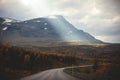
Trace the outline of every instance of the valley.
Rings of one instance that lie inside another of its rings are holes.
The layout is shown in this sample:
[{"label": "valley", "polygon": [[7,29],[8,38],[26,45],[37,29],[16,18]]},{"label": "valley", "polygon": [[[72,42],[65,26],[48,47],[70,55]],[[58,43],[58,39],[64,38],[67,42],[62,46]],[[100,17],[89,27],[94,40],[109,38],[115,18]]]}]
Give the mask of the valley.
[{"label": "valley", "polygon": [[[59,68],[76,66],[85,65],[94,65],[94,63],[96,60],[96,58],[99,62],[99,65],[105,65],[100,68],[101,73],[103,73],[105,69],[107,71],[109,65],[105,67],[106,64],[112,64],[113,67],[115,67],[114,65],[120,66],[119,64],[120,56],[120,51],[119,49],[120,45],[118,44],[110,44],[102,45],[104,44],[90,45],[73,45],[61,46],[47,47],[43,47],[33,46],[32,48],[28,46],[27,47],[25,46],[18,47],[16,46],[12,46],[8,43],[4,44],[6,45],[1,45],[0,48],[0,75],[2,79],[3,80],[15,80],[22,77],[28,76],[32,74],[46,70],[51,69]],[[119,68],[116,67],[115,70],[116,68],[119,72]],[[113,73],[115,74],[119,73],[117,72]],[[73,72],[76,73],[76,71]],[[114,69],[113,70],[114,72]]]},{"label": "valley", "polygon": [[[78,29],[64,18],[63,16],[59,15],[54,15],[53,17],[49,16],[37,18],[32,19],[23,21],[16,20],[9,18],[0,18],[0,79],[3,80],[18,80],[27,76],[28,76],[28,80],[29,79],[34,77],[37,80],[41,80],[45,79],[49,77],[54,80],[54,79],[59,80],[61,79],[60,76],[65,77],[63,78],[67,80],[72,79],[77,79],[75,80],[81,79],[81,75],[80,77],[79,74],[82,75],[82,79],[87,80],[98,80],[99,76],[101,80],[115,80],[119,79],[120,68],[119,70],[120,64],[119,65],[120,59],[120,44],[115,43],[115,44],[110,43],[106,43],[102,41],[97,39],[92,35],[82,30]],[[36,78],[35,76],[29,77],[29,76],[39,72],[40,74],[37,75],[43,75],[45,76],[39,76]],[[85,66],[83,67],[78,67],[85,65],[92,65],[92,67]],[[55,72],[57,77],[51,77]],[[48,74],[46,73],[50,73],[53,72],[53,74]],[[64,68],[65,70],[62,69]],[[72,78],[75,77],[77,78]]]}]

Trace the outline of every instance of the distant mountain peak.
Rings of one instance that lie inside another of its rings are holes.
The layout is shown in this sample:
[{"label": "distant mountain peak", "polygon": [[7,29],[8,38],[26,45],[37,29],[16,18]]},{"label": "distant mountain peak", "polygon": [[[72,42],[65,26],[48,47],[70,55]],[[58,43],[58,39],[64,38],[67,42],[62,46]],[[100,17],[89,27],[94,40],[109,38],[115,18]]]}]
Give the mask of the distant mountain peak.
[{"label": "distant mountain peak", "polygon": [[[39,39],[36,41],[60,41],[64,42],[75,41],[86,42],[101,43],[102,41],[96,39],[91,35],[90,34],[76,28],[63,17],[64,16],[58,15],[51,15],[49,16],[38,18],[33,19],[24,21],[18,23],[14,22],[10,22],[3,25],[2,26],[2,31],[4,32],[3,37],[4,35],[4,38],[8,37],[10,38],[11,36],[13,40],[14,38],[18,37],[22,38],[22,37],[26,38]],[[3,21],[2,18],[1,21]],[[0,24],[1,26],[1,22]]]},{"label": "distant mountain peak", "polygon": [[61,15],[50,15],[48,16],[42,18],[54,19],[66,19]]}]

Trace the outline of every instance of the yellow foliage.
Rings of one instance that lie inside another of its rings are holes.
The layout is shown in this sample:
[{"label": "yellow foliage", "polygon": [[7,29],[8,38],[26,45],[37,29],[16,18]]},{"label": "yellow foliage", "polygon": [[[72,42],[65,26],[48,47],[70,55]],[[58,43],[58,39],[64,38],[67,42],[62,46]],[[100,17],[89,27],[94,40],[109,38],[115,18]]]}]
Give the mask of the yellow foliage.
[{"label": "yellow foliage", "polygon": [[27,63],[30,61],[30,55],[26,54],[24,57],[24,62]]}]

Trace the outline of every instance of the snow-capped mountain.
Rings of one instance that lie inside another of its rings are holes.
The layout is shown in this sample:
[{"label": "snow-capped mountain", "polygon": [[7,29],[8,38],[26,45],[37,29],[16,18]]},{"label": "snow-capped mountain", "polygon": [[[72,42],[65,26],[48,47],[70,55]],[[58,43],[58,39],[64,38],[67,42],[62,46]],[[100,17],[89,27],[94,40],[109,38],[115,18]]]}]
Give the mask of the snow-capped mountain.
[{"label": "snow-capped mountain", "polygon": [[20,21],[9,18],[2,18],[1,16],[0,20],[0,24],[4,24],[14,22],[18,22]]},{"label": "snow-capped mountain", "polygon": [[72,41],[89,42],[97,43],[101,43],[102,41],[96,39],[91,35],[90,34],[76,28],[70,23],[62,16],[58,15],[53,15],[55,16],[50,16],[38,18],[33,19],[19,22],[14,20],[8,19],[6,19],[0,18],[0,29],[1,33],[0,37],[1,37],[5,40],[9,40],[9,38],[14,40],[16,38],[24,38],[29,39],[27,38],[37,39],[37,41],[61,41],[65,42],[65,41],[67,42]]},{"label": "snow-capped mountain", "polygon": [[12,26],[12,23],[18,22],[20,21],[9,18],[0,18],[0,28],[3,30],[7,30],[7,29],[11,24]]}]

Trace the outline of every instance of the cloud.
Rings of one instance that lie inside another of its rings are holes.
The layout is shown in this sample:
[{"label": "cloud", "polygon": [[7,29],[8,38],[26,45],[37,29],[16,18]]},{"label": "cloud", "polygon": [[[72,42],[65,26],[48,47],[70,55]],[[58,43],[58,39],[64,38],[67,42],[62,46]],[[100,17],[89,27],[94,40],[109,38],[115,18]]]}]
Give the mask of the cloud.
[{"label": "cloud", "polygon": [[120,43],[120,39],[118,35],[113,35],[115,36],[96,36],[97,39],[101,39],[105,42],[109,42],[112,43],[110,42],[115,43]]},{"label": "cloud", "polygon": [[[120,39],[118,38],[120,35],[120,4],[120,0],[77,0],[73,1],[69,0],[35,0],[31,2],[28,2],[29,0],[0,0],[0,16],[10,17],[12,18],[19,19],[23,20],[37,17],[49,15],[53,15],[57,14],[62,15],[69,21],[77,27],[75,28],[82,29],[87,32],[95,36],[96,37],[100,36],[99,39],[108,41],[108,39],[112,42],[120,42]],[[104,38],[101,37],[103,36]],[[23,1],[27,1],[25,2]]]},{"label": "cloud", "polygon": [[108,12],[117,13],[119,14],[120,12],[120,8],[119,10],[120,4],[120,0],[100,0],[98,1],[99,7],[103,10],[105,11],[103,12],[107,12],[108,10]]},{"label": "cloud", "polygon": [[9,0],[11,1],[5,0],[0,0],[0,16],[3,17],[9,17],[17,19],[21,19],[22,20],[27,18],[27,17],[31,18],[34,16],[30,16],[34,13],[32,12],[31,11],[31,10],[22,4],[21,4],[19,0]]}]

